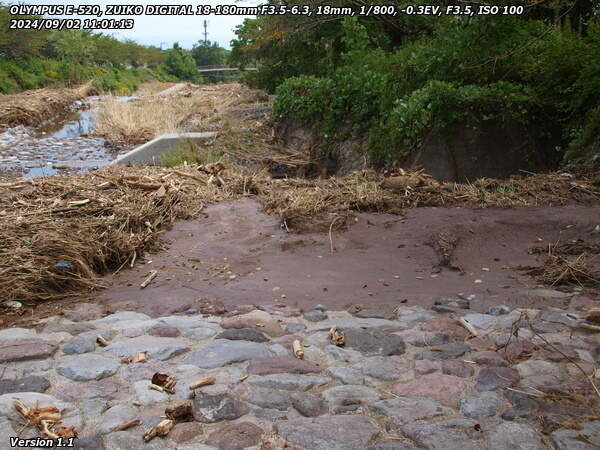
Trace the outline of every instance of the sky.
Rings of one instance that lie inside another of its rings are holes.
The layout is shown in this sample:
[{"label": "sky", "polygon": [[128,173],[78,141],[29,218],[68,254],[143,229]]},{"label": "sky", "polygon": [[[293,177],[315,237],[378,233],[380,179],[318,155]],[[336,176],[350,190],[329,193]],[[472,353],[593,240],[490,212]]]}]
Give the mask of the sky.
[{"label": "sky", "polygon": [[[218,16],[214,15],[206,16],[195,15],[193,16],[126,16],[128,18],[134,19],[135,25],[132,30],[104,30],[103,34],[111,34],[118,38],[125,39],[132,39],[141,44],[167,48],[177,41],[182,47],[191,49],[194,44],[203,38],[203,20],[208,19],[208,40],[219,43],[222,47],[230,48],[229,41],[235,38],[233,29],[249,16]],[[23,0],[9,3],[42,4],[54,4],[75,5],[86,4],[101,5],[104,10],[106,4],[115,5],[161,5],[186,4],[193,5],[194,11],[197,5],[209,5],[213,6],[227,4],[242,6],[254,6],[260,2],[256,0],[152,0],[148,1],[134,0]],[[117,19],[125,16],[112,16],[102,18],[113,18]]]}]

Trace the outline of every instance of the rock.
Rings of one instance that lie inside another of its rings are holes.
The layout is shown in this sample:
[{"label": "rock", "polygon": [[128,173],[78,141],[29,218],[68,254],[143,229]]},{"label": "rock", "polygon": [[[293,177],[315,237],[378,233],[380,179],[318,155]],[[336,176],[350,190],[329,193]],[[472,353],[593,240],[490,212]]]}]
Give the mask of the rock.
[{"label": "rock", "polygon": [[35,392],[42,393],[50,388],[50,382],[45,378],[38,376],[30,376],[14,380],[0,380],[0,395],[19,392]]},{"label": "rock", "polygon": [[189,346],[178,339],[165,337],[143,336],[116,341],[103,349],[103,351],[121,358],[132,358],[140,351],[147,351],[149,359],[167,360],[189,350]]},{"label": "rock", "polygon": [[370,308],[362,309],[358,312],[354,313],[355,317],[364,318],[391,319],[395,316],[391,311],[381,309],[374,307],[376,308]]},{"label": "rock", "polygon": [[133,386],[135,391],[137,400],[145,406],[152,405],[158,403],[165,402],[169,400],[169,395],[165,393],[154,390],[149,389],[148,385],[150,384],[149,380],[141,380],[136,382],[135,382]]},{"label": "rock", "polygon": [[0,343],[9,342],[17,340],[29,340],[38,338],[35,329],[13,328],[8,328],[6,329],[0,330]]},{"label": "rock", "polygon": [[252,413],[256,418],[265,420],[271,422],[282,419],[287,419],[287,413],[284,411],[280,411],[275,409],[261,408],[257,408],[252,411]]},{"label": "rock", "polygon": [[115,322],[111,323],[111,329],[116,331],[120,331],[124,336],[131,337],[135,337],[143,335],[147,333],[149,329],[156,325],[158,323],[154,320],[127,320],[125,321]]},{"label": "rock", "polygon": [[331,360],[335,361],[352,362],[356,362],[362,360],[363,356],[358,352],[354,350],[345,349],[334,345],[328,345],[324,347],[324,350],[330,358]]},{"label": "rock", "polygon": [[378,401],[368,407],[373,412],[388,417],[396,424],[401,425],[422,419],[451,415],[456,413],[450,408],[443,406],[437,402],[425,397],[401,397]]},{"label": "rock", "polygon": [[98,434],[88,436],[80,437],[74,440],[72,449],[79,450],[105,450],[106,448],[104,444],[102,435]]},{"label": "rock", "polygon": [[73,339],[62,347],[62,353],[69,355],[81,354],[95,351],[96,343],[94,338],[89,336],[78,336]]},{"label": "rock", "polygon": [[301,332],[307,329],[306,325],[305,325],[301,323],[287,323],[284,325],[284,329],[289,332],[294,333]]},{"label": "rock", "polygon": [[114,375],[120,366],[119,362],[109,358],[94,354],[84,354],[65,357],[59,365],[57,371],[59,374],[75,381],[99,380]]},{"label": "rock", "polygon": [[[538,360],[547,360],[551,361],[558,362],[564,361],[569,359],[576,360],[580,358],[580,354],[576,350],[571,347],[566,346],[562,344],[555,344],[552,346],[548,346],[536,352],[532,355],[533,359]],[[589,360],[593,359],[590,355]]]},{"label": "rock", "polygon": [[518,419],[535,420],[538,416],[534,413],[530,411],[524,410],[509,410],[502,414],[501,417],[503,420],[512,421]]},{"label": "rock", "polygon": [[332,408],[340,406],[356,404],[363,405],[371,404],[380,399],[379,393],[375,390],[366,386],[354,385],[342,385],[323,390],[322,395]]},{"label": "rock", "polygon": [[223,319],[219,325],[223,328],[229,329],[233,328],[237,329],[242,328],[256,328],[272,337],[276,337],[281,336],[285,333],[276,319],[269,314],[263,311],[256,310],[254,311],[240,315]]},{"label": "rock", "polygon": [[420,374],[426,374],[441,370],[441,362],[436,361],[424,360],[418,360],[414,362],[415,367],[415,371]]},{"label": "rock", "polygon": [[541,439],[534,429],[527,425],[514,422],[503,422],[492,427],[486,428],[485,433],[486,440],[488,447],[497,450],[541,450],[545,449]]},{"label": "rock", "polygon": [[471,313],[473,314],[468,314],[462,317],[465,320],[475,327],[482,329],[487,329],[493,326],[496,322],[496,317],[491,315],[476,313]]},{"label": "rock", "polygon": [[457,376],[463,378],[470,377],[473,375],[474,371],[472,364],[469,364],[462,361],[454,360],[447,360],[442,362],[442,373],[444,374]]},{"label": "rock", "polygon": [[345,384],[360,385],[364,383],[364,377],[362,373],[358,370],[354,369],[350,367],[343,367],[339,366],[337,367],[331,367],[326,371],[331,377]]},{"label": "rock", "polygon": [[518,372],[516,370],[506,367],[488,367],[483,369],[477,374],[475,388],[479,391],[491,391],[500,388],[504,388],[512,386],[518,382],[519,378]]},{"label": "rock", "polygon": [[129,430],[110,433],[105,436],[105,446],[106,450],[163,450],[173,448],[173,446],[169,444],[167,439],[156,438],[148,442],[143,441],[140,436],[140,432],[134,428],[133,430]]},{"label": "rock", "polygon": [[322,372],[323,368],[318,365],[309,361],[303,360],[290,356],[279,356],[273,357],[252,359],[249,364],[247,370],[248,374],[261,375],[284,373],[301,374]]},{"label": "rock", "polygon": [[[407,380],[413,378],[414,374],[407,360],[402,357],[392,356],[386,357],[378,356],[368,358],[352,367],[361,370],[364,375],[381,380],[390,381]],[[355,384],[363,384],[361,383],[352,383]]]},{"label": "rock", "polygon": [[450,343],[437,346],[434,349],[421,351],[414,354],[413,358],[416,360],[426,359],[435,361],[456,358],[460,356],[469,351],[470,351],[470,347],[464,344],[460,343]]},{"label": "rock", "polygon": [[[536,411],[539,409],[540,405],[539,401],[534,397],[523,393],[510,390],[505,390],[504,394],[508,400],[515,409],[520,409]],[[524,392],[530,391],[532,393],[536,394],[536,392],[532,390],[525,389]]]},{"label": "rock", "polygon": [[378,434],[378,430],[374,423],[365,416],[357,415],[341,415],[339,416],[322,416],[318,418],[302,418],[274,423],[273,429],[276,433],[291,443],[310,450],[334,449],[339,450],[363,450]]},{"label": "rock", "polygon": [[329,379],[324,377],[305,375],[281,374],[274,374],[270,375],[262,375],[264,376],[253,375],[246,379],[247,383],[269,388],[276,389],[306,391],[315,386],[321,385],[329,382]]},{"label": "rock", "polygon": [[5,363],[10,362],[49,358],[55,353],[58,347],[57,343],[50,341],[44,341],[29,339],[25,340],[17,340],[0,343],[0,363]]},{"label": "rock", "polygon": [[152,320],[148,315],[136,312],[130,311],[124,311],[111,314],[103,318],[95,320],[94,322],[97,323],[111,324],[134,320],[138,320],[142,321],[147,320]]},{"label": "rock", "polygon": [[201,316],[197,315],[187,316],[173,315],[169,316],[161,317],[157,319],[158,323],[174,327],[180,330],[185,336],[185,333],[198,328],[208,329],[213,331],[213,335],[222,329],[215,323],[210,322]]},{"label": "rock", "polygon": [[406,326],[413,326],[418,323],[423,322],[436,317],[436,315],[431,312],[424,309],[420,307],[401,307],[397,309],[397,320]]},{"label": "rock", "polygon": [[467,385],[464,380],[454,376],[434,373],[425,375],[408,382],[396,384],[391,391],[397,395],[404,396],[429,397],[441,403],[455,408],[467,389]]},{"label": "rock", "polygon": [[304,319],[305,319],[312,322],[319,322],[328,319],[328,315],[324,312],[320,310],[314,309],[312,310],[304,313],[303,315]]},{"label": "rock", "polygon": [[319,304],[313,307],[314,310],[318,310],[322,312],[326,312],[327,310],[328,309],[324,306],[325,305]]},{"label": "rock", "polygon": [[5,419],[7,418],[0,417],[0,443],[4,443],[6,449],[11,448],[8,444],[10,443],[10,438],[18,435],[13,428],[9,420]]},{"label": "rock", "polygon": [[[560,429],[553,432],[550,436],[550,438],[557,450],[591,450],[595,448],[600,448],[600,420],[580,423],[581,429]],[[581,436],[585,436],[590,443],[591,444],[586,444],[581,440]]]},{"label": "rock", "polygon": [[306,417],[315,417],[320,415],[325,412],[325,405],[322,399],[312,394],[296,392],[291,394],[291,400],[292,404],[297,411],[301,414]]},{"label": "rock", "polygon": [[447,335],[454,340],[462,340],[470,336],[465,328],[461,326],[457,320],[446,317],[438,317],[427,321],[421,325],[421,331],[436,331]]},{"label": "rock", "polygon": [[127,392],[125,386],[122,385],[118,377],[111,377],[96,381],[88,381],[84,383],[74,383],[65,378],[61,378],[54,384],[54,388],[57,392],[60,398],[73,402],[100,398],[103,399],[113,399],[119,396],[119,393]]},{"label": "rock", "polygon": [[535,360],[529,359],[518,364],[513,367],[516,369],[521,377],[527,377],[539,375],[552,375],[557,377],[561,377],[561,372],[559,367],[552,363],[546,361],[540,360]]},{"label": "rock", "polygon": [[264,334],[257,330],[252,328],[242,328],[240,329],[229,329],[222,332],[215,337],[215,339],[243,340],[248,341],[257,342],[262,343],[270,340]]},{"label": "rock", "polygon": [[535,288],[537,289],[528,290],[527,295],[539,297],[555,298],[558,299],[568,298],[570,296],[567,293],[551,289],[541,288]]},{"label": "rock", "polygon": [[187,442],[203,434],[203,428],[201,424],[194,422],[185,422],[183,423],[177,423],[168,436],[171,439],[177,443],[182,443]]},{"label": "rock", "polygon": [[97,328],[91,324],[85,323],[50,323],[44,327],[43,332],[45,333],[66,332],[72,335],[78,335],[87,332],[92,331]]},{"label": "rock", "polygon": [[470,359],[480,365],[489,366],[497,366],[495,367],[503,366],[507,366],[508,362],[500,356],[497,352],[489,351],[482,351],[471,354]]},{"label": "rock", "polygon": [[500,397],[494,392],[485,391],[485,392],[478,393],[464,397],[460,403],[460,412],[467,417],[477,419],[495,416],[499,410],[502,404]]},{"label": "rock", "polygon": [[401,337],[397,335],[377,329],[371,329],[352,328],[343,330],[346,338],[346,346],[355,349],[368,356],[383,355],[381,356],[402,355],[405,351],[405,344]]},{"label": "rock", "polygon": [[423,347],[434,346],[445,344],[449,342],[449,335],[439,332],[426,332],[422,331],[420,332],[413,332],[406,334],[402,336],[406,343],[419,347]]},{"label": "rock", "polygon": [[276,390],[258,387],[253,387],[246,399],[248,402],[261,407],[275,409],[285,411],[289,408],[289,401],[287,397]]},{"label": "rock", "polygon": [[[534,351],[536,347],[532,342],[524,340],[512,340],[506,345],[497,351],[498,355],[508,361],[512,361],[523,358],[529,355]],[[505,342],[502,344],[506,344],[506,340]]]},{"label": "rock", "polygon": [[80,322],[97,319],[102,316],[102,309],[98,304],[94,303],[77,303],[72,310],[63,311],[66,318],[75,322]]},{"label": "rock", "polygon": [[[148,332],[149,335],[157,337],[177,337],[181,335],[181,333],[179,329],[175,327],[168,325],[160,324],[156,324],[149,329]],[[173,433],[171,431],[170,435]]]},{"label": "rock", "polygon": [[497,305],[488,309],[485,313],[485,314],[493,316],[497,316],[509,314],[511,312],[511,308],[505,305]]},{"label": "rock", "polygon": [[203,368],[215,368],[234,363],[241,362],[258,358],[262,358],[270,356],[269,352],[264,345],[258,343],[245,341],[239,341],[224,339],[218,339],[209,343],[200,349],[193,352],[186,358],[185,362]]},{"label": "rock", "polygon": [[575,311],[565,310],[557,308],[548,308],[543,310],[539,316],[539,319],[550,322],[558,323],[572,327],[578,327],[581,320],[575,319],[572,317],[577,317],[580,315]]},{"label": "rock", "polygon": [[419,445],[428,449],[437,450],[478,450],[484,447],[479,440],[479,432],[474,429],[476,422],[472,420],[464,419],[450,419],[433,423],[425,421],[418,421],[405,425],[402,429],[404,434]]},{"label": "rock", "polygon": [[401,441],[389,441],[385,442],[382,442],[369,447],[365,450],[418,450],[418,448],[411,444]]},{"label": "rock", "polygon": [[125,404],[119,404],[105,411],[100,418],[99,424],[96,429],[99,433],[104,434],[112,432],[114,428],[133,419],[137,418],[139,413],[136,407]]},{"label": "rock", "polygon": [[248,406],[232,395],[227,393],[212,395],[201,393],[193,399],[192,404],[194,420],[205,423],[214,423],[223,420],[234,420],[248,413],[249,409]]},{"label": "rock", "polygon": [[470,301],[467,299],[456,297],[442,297],[435,301],[434,304],[456,309],[470,309]]},{"label": "rock", "polygon": [[222,450],[242,450],[260,443],[263,430],[253,423],[247,422],[240,422],[233,424],[228,424],[211,433],[206,441],[207,444]]},{"label": "rock", "polygon": [[202,340],[210,338],[217,334],[217,330],[207,327],[199,327],[195,328],[187,329],[182,333],[185,338],[196,340]]}]

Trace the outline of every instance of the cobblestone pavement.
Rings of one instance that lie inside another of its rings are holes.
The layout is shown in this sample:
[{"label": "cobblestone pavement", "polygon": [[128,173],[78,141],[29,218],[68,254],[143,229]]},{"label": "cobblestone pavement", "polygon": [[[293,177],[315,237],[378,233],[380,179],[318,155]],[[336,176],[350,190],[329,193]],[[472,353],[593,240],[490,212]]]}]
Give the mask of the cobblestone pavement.
[{"label": "cobblestone pavement", "polygon": [[[320,305],[304,313],[280,303],[269,307],[242,306],[224,315],[209,303],[187,314],[153,318],[139,312],[123,311],[104,316],[100,306],[84,303],[62,315],[46,318],[38,329],[9,328],[0,331],[0,448],[8,448],[9,436],[39,437],[39,429],[24,426],[12,403],[18,399],[30,408],[54,406],[62,410],[63,424],[78,429],[77,449],[268,449],[291,448],[322,449],[561,449],[591,449],[600,447],[600,422],[596,408],[598,398],[581,368],[595,380],[595,365],[600,357],[600,334],[579,328],[580,317],[594,302],[585,296],[548,290],[547,296],[563,296],[570,305],[565,309],[513,309],[498,305],[483,313],[470,313],[468,296],[439,298],[433,309],[401,306],[396,310],[329,311]],[[164,419],[166,407],[188,402],[192,408],[185,422],[177,423],[167,436],[143,442],[143,434]],[[173,394],[148,389],[152,378],[159,371],[177,380]],[[343,346],[331,345],[329,331],[335,325],[347,340]],[[216,383],[191,390],[189,384],[206,376],[215,376]],[[303,342],[304,360],[293,357],[293,341]],[[141,424],[123,431],[113,431],[115,427],[137,418]],[[128,362],[141,351],[147,352],[148,362]],[[97,344],[98,334],[108,341],[107,347]],[[459,320],[466,321],[477,335],[471,334]]]}]

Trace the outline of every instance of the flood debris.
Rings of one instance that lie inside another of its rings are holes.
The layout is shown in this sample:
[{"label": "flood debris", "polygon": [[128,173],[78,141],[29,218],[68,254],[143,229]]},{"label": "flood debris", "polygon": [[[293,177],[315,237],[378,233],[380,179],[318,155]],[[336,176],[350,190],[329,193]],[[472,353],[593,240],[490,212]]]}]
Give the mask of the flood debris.
[{"label": "flood debris", "polygon": [[304,357],[304,352],[302,342],[299,340],[294,340],[292,346],[293,344],[293,353],[295,357],[299,359],[303,359]]},{"label": "flood debris", "polygon": [[109,343],[105,338],[100,335],[97,335],[96,339],[96,343],[102,347],[105,347],[109,345]]},{"label": "flood debris", "polygon": [[167,418],[177,423],[186,422],[190,422],[194,421],[191,402],[186,402],[171,406],[168,406],[165,410],[165,414]]},{"label": "flood debris", "polygon": [[177,383],[176,380],[167,374],[157,372],[153,376],[149,385],[149,389],[155,390],[160,392],[164,392],[172,395],[175,394],[174,387]]},{"label": "flood debris", "polygon": [[329,332],[329,335],[331,344],[338,346],[342,346],[345,345],[345,335],[341,332],[337,330],[336,326],[332,326]]},{"label": "flood debris", "polygon": [[135,419],[128,421],[116,427],[112,430],[114,432],[123,431],[127,429],[131,428],[135,426],[141,425],[142,423],[140,419]]},{"label": "flood debris", "polygon": [[143,289],[149,285],[156,277],[158,273],[158,271],[156,270],[152,270],[145,280],[140,284],[140,288]]},{"label": "flood debris", "polygon": [[147,362],[148,360],[148,352],[146,351],[140,351],[132,358],[124,358],[120,361],[127,364],[132,363],[140,363]]},{"label": "flood debris", "polygon": [[168,419],[162,421],[158,424],[146,432],[143,436],[143,441],[148,442],[158,436],[167,436],[169,432],[174,428],[175,421]]},{"label": "flood debris", "polygon": [[214,384],[216,381],[216,377],[212,376],[208,376],[203,378],[202,378],[193,382],[189,385],[189,389],[192,390],[205,386]]},{"label": "flood debris", "polygon": [[20,401],[15,399],[13,405],[22,418],[25,420],[25,427],[31,426],[39,429],[45,437],[52,439],[57,439],[61,438],[66,439],[79,437],[77,431],[74,426],[65,426],[55,427],[62,419],[62,413],[58,408],[54,407],[30,408]]}]

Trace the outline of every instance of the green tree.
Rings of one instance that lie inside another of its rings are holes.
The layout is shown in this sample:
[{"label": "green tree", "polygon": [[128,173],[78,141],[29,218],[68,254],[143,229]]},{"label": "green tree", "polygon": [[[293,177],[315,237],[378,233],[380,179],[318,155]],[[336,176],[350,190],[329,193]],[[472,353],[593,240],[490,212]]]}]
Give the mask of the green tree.
[{"label": "green tree", "polygon": [[187,51],[180,47],[178,43],[174,43],[173,48],[168,51],[165,61],[165,67],[168,73],[177,77],[183,80],[194,81],[198,78],[198,74],[196,64],[189,51]]},{"label": "green tree", "polygon": [[199,41],[192,49],[191,53],[198,66],[208,66],[223,65],[227,62],[229,55],[229,51],[219,46],[218,42],[203,41]]}]

